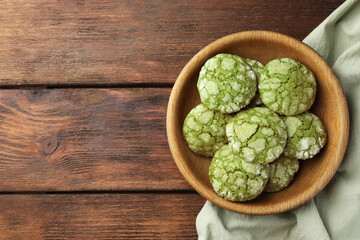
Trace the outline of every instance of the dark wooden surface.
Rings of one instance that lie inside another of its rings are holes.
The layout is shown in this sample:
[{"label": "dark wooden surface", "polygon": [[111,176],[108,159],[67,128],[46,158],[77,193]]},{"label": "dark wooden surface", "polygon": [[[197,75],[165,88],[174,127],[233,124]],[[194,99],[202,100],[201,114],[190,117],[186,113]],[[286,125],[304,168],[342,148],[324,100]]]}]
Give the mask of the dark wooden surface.
[{"label": "dark wooden surface", "polygon": [[35,84],[46,85],[85,85],[158,83],[173,83],[178,73],[189,59],[205,45],[222,36],[239,31],[264,29],[285,33],[299,39],[303,38],[332,12],[343,1],[335,0],[306,0],[302,1],[282,0],[196,1],[192,0],[178,1],[154,0],[147,1],[81,0],[31,0],[10,0],[0,4],[0,52],[2,61],[0,61],[0,85],[31,85]]},{"label": "dark wooden surface", "polygon": [[307,35],[344,1],[336,0],[315,0],[293,1],[286,0],[206,1],[182,1],[44,0],[11,0],[0,3],[0,239],[196,239],[195,218],[205,200],[195,193],[178,172],[168,149],[165,127],[166,107],[171,88],[178,74],[189,59],[204,46],[218,38],[231,33],[247,30],[268,30],[281,32],[302,40]]},{"label": "dark wooden surface", "polygon": [[200,196],[192,193],[174,194],[142,194],[49,194],[45,195],[33,194],[29,195],[7,194],[0,196],[0,239],[86,239],[196,239],[196,233],[194,229],[196,216],[204,202]]},{"label": "dark wooden surface", "polygon": [[0,191],[76,191],[85,190],[89,191],[128,190],[190,190],[190,187],[182,177],[172,160],[167,141],[165,126],[165,118],[167,103],[170,92],[168,88],[77,89],[69,89],[1,90],[0,98]]}]

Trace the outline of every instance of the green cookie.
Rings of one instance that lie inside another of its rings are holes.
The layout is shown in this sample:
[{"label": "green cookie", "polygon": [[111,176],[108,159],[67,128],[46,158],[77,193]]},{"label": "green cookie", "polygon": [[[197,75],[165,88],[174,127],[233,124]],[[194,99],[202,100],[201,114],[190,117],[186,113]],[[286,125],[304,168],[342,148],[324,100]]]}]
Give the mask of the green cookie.
[{"label": "green cookie", "polygon": [[225,127],[227,122],[230,118],[230,116],[209,109],[202,104],[200,104],[191,110],[187,116],[184,121],[183,130],[183,134],[185,139],[188,144],[189,148],[196,154],[208,157],[212,157],[217,150],[227,143],[225,131]]},{"label": "green cookie", "polygon": [[284,156],[285,155],[281,155],[278,159],[268,165],[270,165],[269,179],[266,186],[264,190],[266,192],[276,192],[281,190],[285,188],[290,184],[293,179],[299,168],[299,161],[296,159],[289,158]]},{"label": "green cookie", "polygon": [[243,160],[238,154],[234,153],[229,145],[225,145],[215,153],[209,168],[209,177],[215,192],[220,196],[228,200],[235,201],[245,201],[253,199],[259,195],[260,195],[267,183],[269,175],[269,164],[263,164],[249,163]]},{"label": "green cookie", "polygon": [[219,111],[223,113],[231,113],[239,111],[242,108],[249,104],[250,101],[255,95],[257,87],[256,76],[254,72],[244,59],[235,55],[222,53],[215,56],[206,61],[205,65],[201,68],[197,85],[202,103],[210,109]]},{"label": "green cookie", "polygon": [[[250,59],[246,59],[246,61],[254,71],[256,75],[258,82],[259,80],[261,71],[263,70],[264,66],[263,64],[256,60]],[[249,107],[253,107],[262,106],[263,104],[263,103],[260,96],[259,92],[257,91],[255,96],[251,101],[249,104]]]},{"label": "green cookie", "polygon": [[284,151],[284,155],[293,158],[301,159],[303,160],[311,158],[317,154],[324,146],[327,140],[327,135],[325,127],[321,120],[315,115],[309,112],[307,112],[300,115],[283,117],[284,122],[287,126],[288,138],[288,142]]},{"label": "green cookie", "polygon": [[255,72],[257,79],[259,79],[261,71],[263,70],[264,66],[263,64],[256,60],[247,58],[248,59],[245,59],[248,64],[252,69]]},{"label": "green cookie", "polygon": [[267,108],[263,107],[258,107],[239,112],[236,116],[235,116],[229,120],[229,122],[226,126],[226,134],[229,141],[229,145],[233,148],[233,151],[239,154],[245,161],[257,163],[270,163],[279,157],[283,151],[287,140],[287,133],[285,124],[278,115]]},{"label": "green cookie", "polygon": [[314,75],[306,66],[299,62],[289,58],[281,58],[273,60],[266,64],[266,65],[261,73],[258,86],[261,98],[264,104],[269,108],[279,114],[284,115],[294,115],[302,113],[309,109],[312,105],[315,99],[316,91],[316,81]]}]

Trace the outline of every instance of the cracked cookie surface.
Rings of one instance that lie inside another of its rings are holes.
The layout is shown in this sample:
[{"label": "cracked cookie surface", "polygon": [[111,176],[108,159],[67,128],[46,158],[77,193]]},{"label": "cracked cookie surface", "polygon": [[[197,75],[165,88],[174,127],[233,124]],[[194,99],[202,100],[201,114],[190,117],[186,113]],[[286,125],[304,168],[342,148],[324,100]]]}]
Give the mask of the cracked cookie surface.
[{"label": "cracked cookie surface", "polygon": [[258,86],[260,95],[263,102],[268,108],[282,115],[294,115],[302,113],[309,109],[312,105],[315,99],[316,91],[316,81],[314,75],[304,64],[289,58],[282,58],[269,61],[261,72]]},{"label": "cracked cookie surface", "polygon": [[288,136],[288,142],[284,151],[284,155],[290,157],[305,160],[313,157],[325,146],[327,139],[327,134],[326,129],[324,125],[320,119],[315,115],[309,112],[304,113],[299,115],[293,116],[287,116],[282,118],[287,126]]},{"label": "cracked cookie surface", "polygon": [[256,75],[257,79],[260,77],[260,74],[264,67],[264,65],[258,61],[253,59],[246,58],[245,60],[248,64],[252,68]]},{"label": "cracked cookie surface", "polygon": [[[248,59],[247,57],[246,61],[254,71],[256,75],[257,81],[259,81],[261,71],[263,70],[264,66],[263,64],[258,61],[253,59]],[[255,96],[251,101],[249,104],[249,108],[250,107],[262,106],[263,104],[263,103],[260,96],[259,92],[257,89]]]},{"label": "cracked cookie surface", "polygon": [[264,190],[266,192],[276,192],[281,190],[287,187],[291,182],[294,178],[295,175],[299,169],[299,160],[297,159],[290,158],[286,157],[282,154],[280,157],[273,162],[268,165],[270,165],[269,178]]},{"label": "cracked cookie surface", "polygon": [[229,141],[229,145],[232,147],[233,151],[239,154],[246,162],[263,163],[270,163],[279,157],[283,151],[287,141],[287,134],[286,125],[278,115],[267,108],[263,107],[254,108],[239,112],[238,114],[231,118],[226,126],[226,135]]},{"label": "cracked cookie surface", "polygon": [[238,154],[234,153],[229,145],[225,145],[215,153],[209,168],[209,175],[210,181],[216,193],[227,200],[236,201],[245,201],[253,199],[259,195],[260,195],[267,183],[269,176],[269,164],[263,164],[249,163],[243,160]]},{"label": "cracked cookie surface", "polygon": [[231,113],[236,112],[250,103],[251,100],[255,95],[257,88],[256,74],[246,62],[245,60],[238,56],[230,54],[222,53],[207,60],[206,62],[200,71],[197,86],[200,96],[201,102],[209,108],[224,113]]},{"label": "cracked cookie surface", "polygon": [[208,157],[212,157],[217,150],[227,143],[225,131],[225,127],[227,122],[230,118],[230,116],[209,109],[202,104],[200,104],[191,110],[184,120],[183,129],[183,134],[186,141],[190,149],[195,153],[199,155]]}]

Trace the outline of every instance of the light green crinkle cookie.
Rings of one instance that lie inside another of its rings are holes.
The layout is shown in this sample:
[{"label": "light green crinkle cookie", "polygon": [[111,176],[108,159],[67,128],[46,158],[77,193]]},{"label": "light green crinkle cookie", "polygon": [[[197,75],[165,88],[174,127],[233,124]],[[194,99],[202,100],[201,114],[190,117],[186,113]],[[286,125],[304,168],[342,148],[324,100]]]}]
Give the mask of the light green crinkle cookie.
[{"label": "light green crinkle cookie", "polygon": [[264,67],[264,65],[258,61],[257,60],[246,58],[248,59],[245,59],[248,64],[254,71],[258,80],[259,76],[260,78],[260,74]]},{"label": "light green crinkle cookie", "polygon": [[267,107],[276,112],[283,115],[294,115],[302,113],[309,109],[312,105],[315,99],[316,91],[316,81],[313,74],[304,64],[289,58],[281,58],[273,60],[266,64],[261,73],[258,86],[261,98],[263,102]]},{"label": "light green crinkle cookie", "polygon": [[235,201],[245,201],[253,199],[261,193],[266,185],[269,175],[269,164],[263,164],[249,163],[243,160],[239,155],[234,153],[229,145],[225,145],[220,150],[215,153],[209,168],[209,177],[215,192],[220,196],[228,200]]},{"label": "light green crinkle cookie", "polygon": [[212,157],[217,150],[227,143],[225,131],[225,127],[228,120],[230,116],[209,109],[202,104],[200,104],[191,110],[187,116],[184,121],[183,130],[183,134],[186,141],[191,150],[196,154],[208,157]]},{"label": "light green crinkle cookie", "polygon": [[255,73],[247,63],[245,60],[240,57],[235,55],[222,53],[215,56],[206,61],[199,74],[197,86],[202,103],[210,109],[217,110],[223,113],[231,113],[236,112],[250,103],[250,101],[255,95],[257,87],[256,77]]},{"label": "light green crinkle cookie", "polygon": [[296,159],[286,157],[282,154],[278,159],[271,163],[270,164],[269,179],[266,186],[265,187],[264,191],[267,192],[276,192],[281,190],[285,188],[290,184],[298,170],[299,170],[299,161]]},{"label": "light green crinkle cookie", "polygon": [[321,120],[315,115],[309,112],[304,113],[299,115],[293,116],[287,116],[282,118],[287,126],[288,137],[288,141],[286,147],[284,151],[284,155],[290,157],[304,160],[311,158],[317,154],[323,148],[326,143],[327,139],[327,135],[325,127]]},{"label": "light green crinkle cookie", "polygon": [[[261,71],[263,70],[264,66],[263,64],[256,60],[250,59],[246,59],[246,61],[254,71],[256,75],[258,82],[259,80]],[[259,92],[257,91],[255,96],[251,101],[249,105],[249,107],[263,106],[263,103],[260,96]]]},{"label": "light green crinkle cookie", "polygon": [[257,163],[270,163],[279,157],[283,151],[287,140],[287,133],[285,124],[278,115],[267,108],[263,107],[257,107],[240,112],[235,116],[229,120],[229,122],[226,126],[226,134],[229,141],[229,145],[231,145],[234,151],[240,155],[245,161]]}]

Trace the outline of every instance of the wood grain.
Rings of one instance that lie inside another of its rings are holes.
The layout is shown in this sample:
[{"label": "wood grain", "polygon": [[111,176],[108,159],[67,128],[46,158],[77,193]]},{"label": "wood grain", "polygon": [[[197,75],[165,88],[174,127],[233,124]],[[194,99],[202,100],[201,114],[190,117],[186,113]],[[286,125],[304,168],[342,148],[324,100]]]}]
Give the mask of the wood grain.
[{"label": "wood grain", "polygon": [[247,30],[270,30],[285,33],[301,40],[307,35],[335,9],[344,1],[338,0],[311,0],[297,1],[279,0],[195,1],[191,0],[177,1],[152,0],[148,1],[74,0],[11,0],[2,2],[0,8],[0,86],[27,85],[100,85],[133,84],[173,84],[180,71],[189,59],[202,48],[216,39],[232,33]]},{"label": "wood grain", "polygon": [[150,89],[135,88],[131,89],[70,89],[0,90],[0,191],[39,191],[122,190],[191,189],[176,167],[169,151],[165,128],[165,115],[170,89],[164,88]]},{"label": "wood grain", "polygon": [[[79,0],[10,0],[0,3],[0,88],[20,88],[11,90],[0,89],[0,191],[12,192],[43,191],[67,191],[62,194],[0,194],[0,239],[196,239],[195,218],[205,201],[201,196],[187,190],[192,189],[183,178],[174,164],[168,148],[165,130],[165,114],[170,89],[162,88],[120,88],[116,89],[76,88],[89,86],[114,87],[141,87],[171,86],[181,70],[191,57],[209,43],[225,35],[246,30],[271,30],[288,34],[301,40],[344,1],[338,0],[318,0],[290,1],[286,0],[186,1],[151,0],[147,1]],[[45,86],[66,87],[58,89],[40,89]],[[39,86],[39,89],[19,90],[25,88]],[[81,191],[97,191],[93,194],[86,194]]]},{"label": "wood grain", "polygon": [[109,194],[105,195],[97,194],[86,194],[26,195],[0,195],[0,238],[9,240],[50,239],[196,239],[195,218],[205,201],[202,197],[195,193],[181,194],[166,194]]}]

